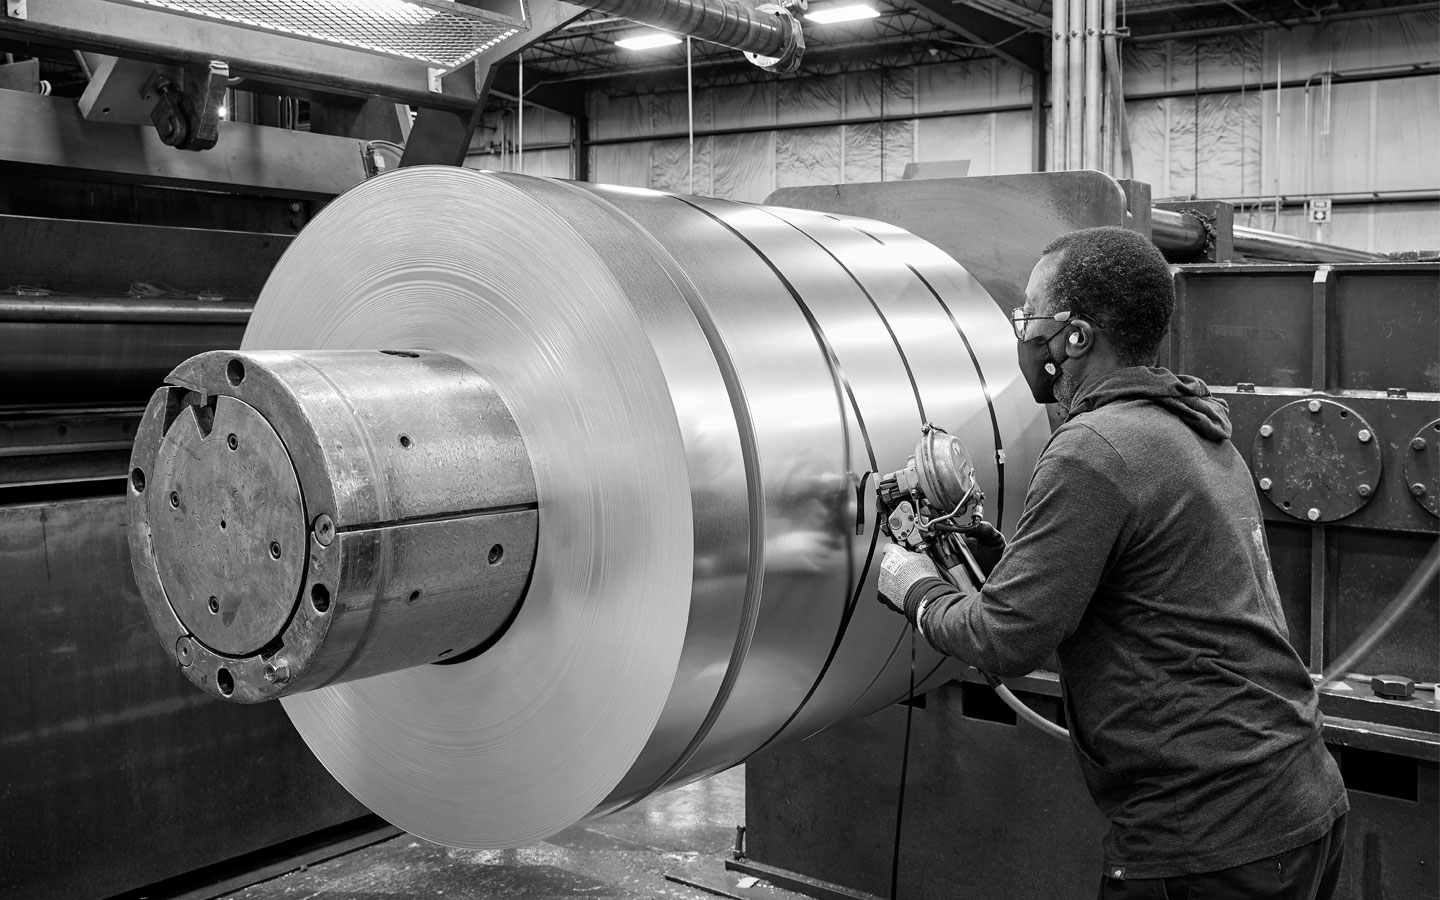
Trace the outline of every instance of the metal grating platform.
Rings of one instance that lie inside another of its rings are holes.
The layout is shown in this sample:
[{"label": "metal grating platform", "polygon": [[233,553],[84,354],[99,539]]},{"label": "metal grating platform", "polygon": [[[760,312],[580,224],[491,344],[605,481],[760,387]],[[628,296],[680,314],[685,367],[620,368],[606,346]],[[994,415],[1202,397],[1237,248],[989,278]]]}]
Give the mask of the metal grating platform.
[{"label": "metal grating platform", "polygon": [[118,3],[159,8],[183,14],[424,63],[436,68],[454,69],[521,30],[526,23],[488,11],[439,0],[111,0]]}]

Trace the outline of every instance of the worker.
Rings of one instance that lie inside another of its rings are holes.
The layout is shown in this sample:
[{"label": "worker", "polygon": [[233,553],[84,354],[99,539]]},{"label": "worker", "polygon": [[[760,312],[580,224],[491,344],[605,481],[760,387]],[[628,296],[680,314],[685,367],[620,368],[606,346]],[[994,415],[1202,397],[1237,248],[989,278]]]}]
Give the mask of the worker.
[{"label": "worker", "polygon": [[996,676],[1023,676],[1057,653],[1065,711],[1075,755],[1092,798],[1111,824],[1104,842],[1099,898],[1331,898],[1339,880],[1348,800],[1338,767],[1322,741],[1317,691],[1289,641],[1252,478],[1233,443],[1226,405],[1198,379],[1153,367],[1175,304],[1171,272],[1156,247],[1136,232],[1108,226],[1065,234],[1047,247],[1030,275],[1024,307],[1013,312],[1020,368],[1036,403],[1059,402],[1066,414],[1037,461],[1014,537],[971,544],[985,578],[983,587],[945,582],[929,557],[892,545],[886,547],[878,583],[882,600],[904,615],[936,649]]}]

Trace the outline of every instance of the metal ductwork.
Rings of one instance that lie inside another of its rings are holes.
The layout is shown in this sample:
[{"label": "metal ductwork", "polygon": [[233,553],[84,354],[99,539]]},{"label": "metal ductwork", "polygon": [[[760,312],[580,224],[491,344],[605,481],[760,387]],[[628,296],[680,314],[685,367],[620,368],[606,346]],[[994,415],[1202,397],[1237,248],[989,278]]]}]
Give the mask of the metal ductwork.
[{"label": "metal ductwork", "polygon": [[767,3],[754,8],[734,0],[581,0],[580,5],[667,31],[743,51],[756,64],[770,71],[785,73],[798,69],[805,47],[800,21],[790,12],[790,3]]}]

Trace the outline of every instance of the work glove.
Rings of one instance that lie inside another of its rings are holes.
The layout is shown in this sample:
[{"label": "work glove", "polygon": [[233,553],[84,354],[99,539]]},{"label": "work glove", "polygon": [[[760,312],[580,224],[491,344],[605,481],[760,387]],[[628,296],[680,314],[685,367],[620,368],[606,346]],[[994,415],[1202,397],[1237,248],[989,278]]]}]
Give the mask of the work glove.
[{"label": "work glove", "polygon": [[964,538],[983,575],[988,577],[1003,554],[1007,546],[1007,542],[1003,535],[990,523],[982,520],[964,531]]},{"label": "work glove", "polygon": [[907,550],[891,542],[884,548],[879,575],[879,595],[882,602],[901,615],[906,614],[905,601],[912,586],[923,579],[941,577],[937,567],[928,556]]}]

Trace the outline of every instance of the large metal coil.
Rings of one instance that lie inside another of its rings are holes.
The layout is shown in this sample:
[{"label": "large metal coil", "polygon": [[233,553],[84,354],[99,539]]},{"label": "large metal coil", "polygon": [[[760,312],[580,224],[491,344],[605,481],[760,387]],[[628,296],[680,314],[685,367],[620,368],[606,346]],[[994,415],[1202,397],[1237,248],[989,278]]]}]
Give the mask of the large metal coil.
[{"label": "large metal coil", "polygon": [[[469,849],[517,846],[735,764],[761,750],[902,700],[911,684],[912,634],[902,619],[875,601],[879,548],[871,474],[902,466],[927,420],[959,435],[972,453],[991,519],[1009,531],[1048,428],[1017,370],[1010,326],[985,291],[954,260],[910,234],[878,222],[659,193],[445,168],[415,168],[376,178],[336,200],[299,236],[275,269],[250,321],[242,351],[417,348],[447,354],[474,368],[503,399],[528,450],[539,514],[532,580],[508,631],[481,655],[458,664],[420,666],[285,697],[281,702],[312,749],[343,785],[379,814],[418,836]],[[921,640],[913,648],[917,691],[954,674]]]}]

